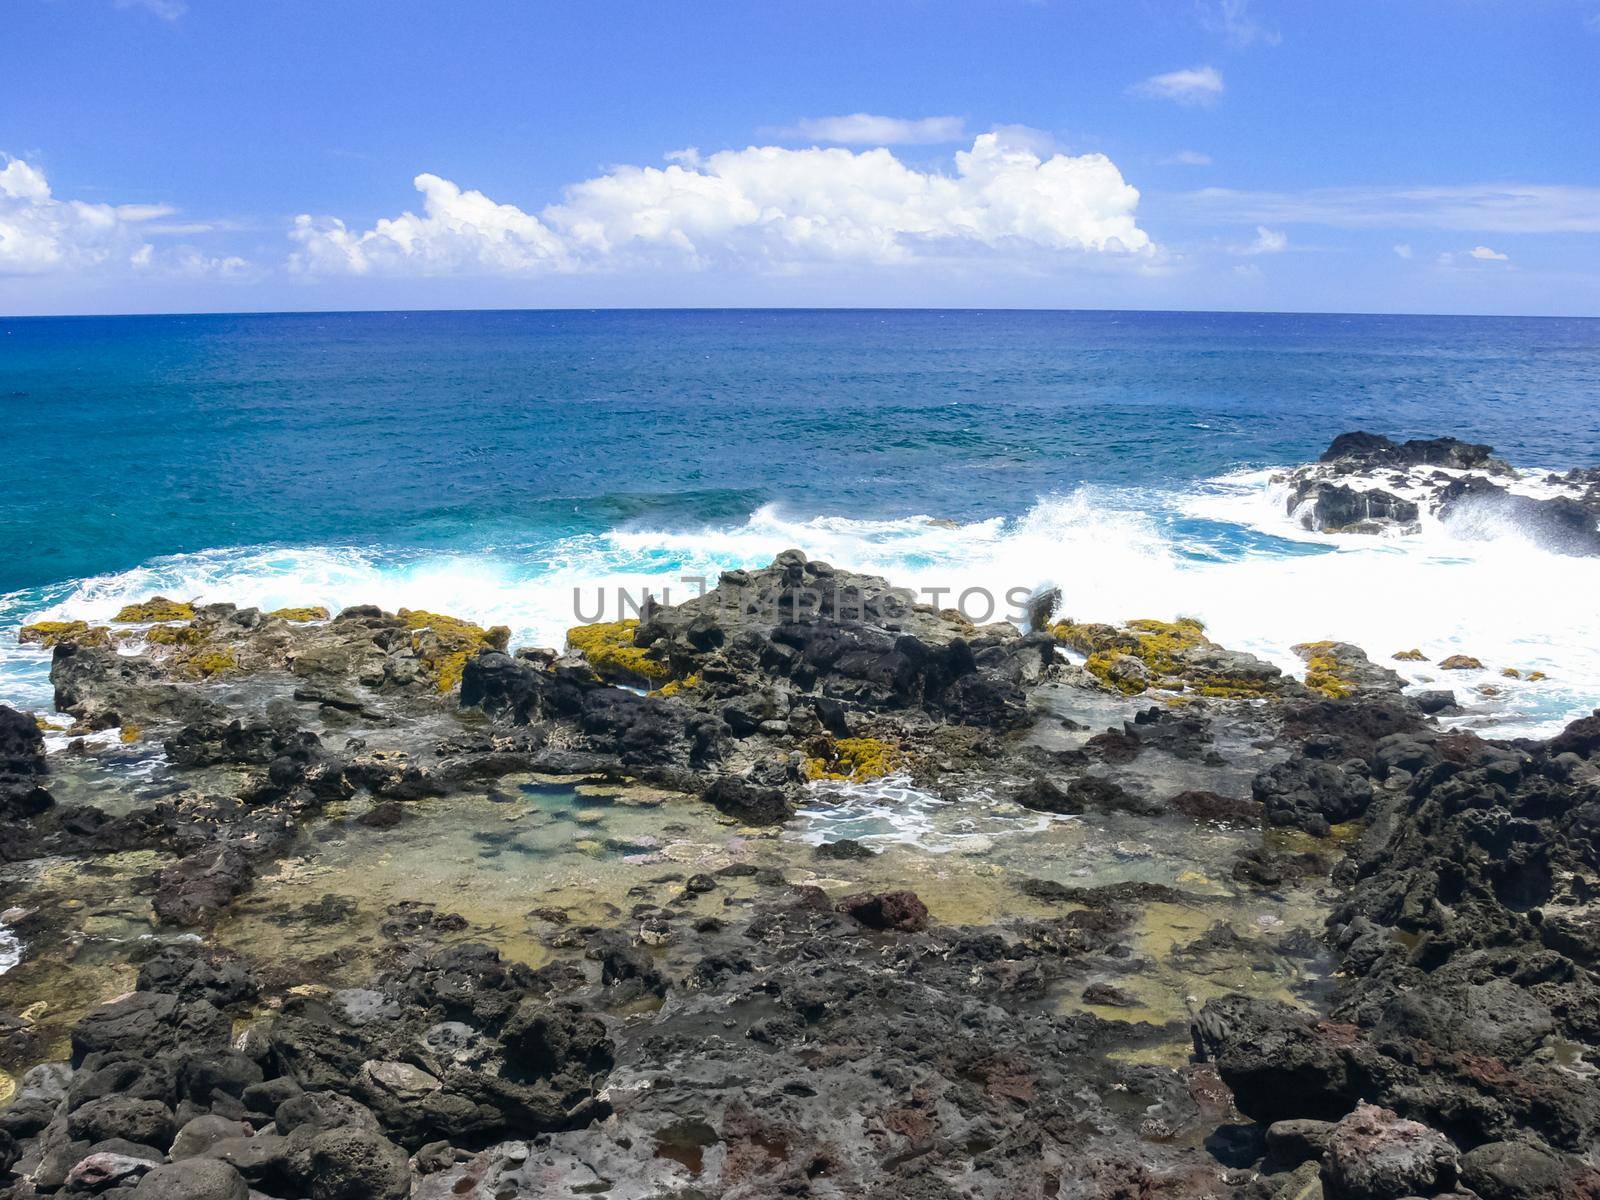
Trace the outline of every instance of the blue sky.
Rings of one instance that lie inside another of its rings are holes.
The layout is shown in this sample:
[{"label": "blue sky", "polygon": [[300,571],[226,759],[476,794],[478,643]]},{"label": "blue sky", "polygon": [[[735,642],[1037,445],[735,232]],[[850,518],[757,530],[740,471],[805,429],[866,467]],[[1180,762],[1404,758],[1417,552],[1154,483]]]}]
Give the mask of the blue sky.
[{"label": "blue sky", "polygon": [[930,0],[554,4],[442,0],[7,0],[0,131],[0,313],[623,305],[940,305],[1600,314],[1600,0],[1404,0],[1274,3],[1257,0]]}]

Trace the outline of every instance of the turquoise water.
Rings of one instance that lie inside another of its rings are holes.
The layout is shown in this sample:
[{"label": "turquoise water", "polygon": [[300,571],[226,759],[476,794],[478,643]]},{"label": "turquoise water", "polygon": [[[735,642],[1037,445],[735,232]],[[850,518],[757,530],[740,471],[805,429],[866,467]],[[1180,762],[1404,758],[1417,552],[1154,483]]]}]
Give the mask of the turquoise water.
[{"label": "turquoise water", "polygon": [[[0,475],[0,636],[31,614],[106,616],[125,597],[156,590],[250,603],[404,603],[510,622],[524,639],[555,642],[574,621],[572,588],[676,586],[679,575],[763,562],[788,545],[927,587],[1010,589],[1058,582],[1078,616],[1203,615],[1218,635],[1293,664],[1290,643],[1343,635],[1383,654],[1406,645],[1463,647],[1505,665],[1558,667],[1559,678],[1501,704],[1521,721],[1544,724],[1596,702],[1600,670],[1591,563],[1552,559],[1509,536],[1496,543],[1454,541],[1446,531],[1400,546],[1305,536],[1284,521],[1266,469],[1313,458],[1335,433],[1358,426],[1401,436],[1447,433],[1490,441],[1518,465],[1562,467],[1600,462],[1600,321],[1123,313],[694,312],[348,314],[0,320],[0,406],[11,468]],[[37,705],[47,700],[41,656],[6,646],[0,653],[0,696]]]}]

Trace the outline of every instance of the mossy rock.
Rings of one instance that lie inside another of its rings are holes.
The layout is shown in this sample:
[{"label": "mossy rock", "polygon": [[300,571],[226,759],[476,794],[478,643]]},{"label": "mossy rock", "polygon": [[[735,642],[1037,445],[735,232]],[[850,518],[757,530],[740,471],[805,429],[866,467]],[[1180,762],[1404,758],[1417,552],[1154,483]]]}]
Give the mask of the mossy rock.
[{"label": "mossy rock", "polygon": [[883,740],[869,737],[835,739],[825,749],[826,757],[809,757],[803,770],[808,779],[861,782],[890,775],[905,766],[906,756],[899,748]]},{"label": "mossy rock", "polygon": [[268,617],[295,623],[303,623],[329,620],[331,615],[327,608],[318,606],[314,607],[290,607],[277,609],[267,613]]},{"label": "mossy rock", "polygon": [[164,624],[155,626],[145,632],[144,639],[148,644],[181,647],[195,647],[205,640],[205,634],[193,624],[178,625]]},{"label": "mossy rock", "polygon": [[1470,655],[1456,654],[1441,660],[1438,665],[1441,670],[1479,670],[1484,669],[1484,664],[1478,659]]},{"label": "mossy rock", "polygon": [[658,689],[658,694],[665,697],[677,695],[683,691],[696,688],[701,684],[702,680],[700,673],[693,673],[680,680],[671,680]]},{"label": "mossy rock", "polygon": [[640,624],[635,618],[616,621],[597,623],[573,627],[567,631],[567,646],[581,653],[600,678],[630,682],[641,679],[648,685],[658,685],[672,679],[671,667],[634,644],[634,634]]},{"label": "mossy rock", "polygon": [[203,679],[207,679],[236,670],[239,665],[236,655],[230,650],[215,649],[202,651],[186,656],[180,661],[183,669],[193,675]]},{"label": "mossy rock", "polygon": [[124,606],[113,619],[120,623],[145,623],[191,621],[196,615],[192,604],[176,601],[160,596],[155,596],[144,602]]},{"label": "mossy rock", "polygon": [[66,621],[43,621],[23,626],[19,632],[19,643],[37,645],[49,649],[64,641],[81,645],[104,645],[109,643],[110,631],[104,627],[92,626],[81,620]]},{"label": "mossy rock", "polygon": [[[1086,669],[1099,680],[1127,695],[1137,695],[1151,688],[1181,690],[1184,685],[1185,664],[1182,657],[1189,651],[1213,645],[1205,635],[1203,623],[1190,617],[1171,622],[1149,619],[1129,620],[1122,629],[1102,624],[1082,624],[1068,619],[1051,626],[1052,635],[1087,656]],[[1144,678],[1123,661],[1131,656],[1144,666]]]},{"label": "mossy rock", "polygon": [[509,643],[510,629],[504,625],[487,629],[462,619],[423,610],[402,609],[396,615],[412,633],[412,648],[424,665],[433,672],[439,693],[450,693],[459,686],[466,663],[481,651],[487,649],[504,651]]},{"label": "mossy rock", "polygon": [[1340,660],[1333,652],[1334,643],[1324,641],[1299,645],[1293,648],[1307,663],[1305,682],[1307,687],[1332,699],[1346,698],[1358,690],[1355,682],[1344,673]]},{"label": "mossy rock", "polygon": [[1392,656],[1393,660],[1412,662],[1425,662],[1430,661],[1420,649],[1413,648],[1396,652]]}]

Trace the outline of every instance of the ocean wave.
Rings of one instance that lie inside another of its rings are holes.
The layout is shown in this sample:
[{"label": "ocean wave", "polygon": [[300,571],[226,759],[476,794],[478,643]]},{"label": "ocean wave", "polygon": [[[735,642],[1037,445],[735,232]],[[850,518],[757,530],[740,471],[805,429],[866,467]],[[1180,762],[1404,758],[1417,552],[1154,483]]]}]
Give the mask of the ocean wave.
[{"label": "ocean wave", "polygon": [[[258,606],[376,604],[448,612],[480,622],[509,624],[517,644],[559,645],[572,624],[619,615],[618,591],[636,600],[648,591],[674,602],[713,584],[719,569],[762,566],[789,546],[853,570],[882,575],[939,605],[958,604],[977,620],[1011,615],[1008,595],[1054,584],[1063,590],[1063,612],[1083,621],[1197,616],[1219,642],[1259,654],[1294,674],[1304,669],[1291,646],[1328,637],[1353,642],[1416,682],[1450,686],[1508,733],[1545,733],[1593,707],[1600,696],[1600,561],[1547,554],[1510,529],[1458,531],[1428,520],[1419,534],[1403,538],[1335,536],[1307,532],[1290,519],[1273,471],[1235,472],[1177,491],[1089,488],[1040,498],[1021,515],[957,523],[925,514],[885,518],[798,515],[769,504],[737,522],[694,528],[618,528],[601,533],[536,536],[496,551],[422,552],[373,547],[229,548],[157,559],[134,569],[0,598],[0,630],[45,617],[106,621],[124,604],[156,593]],[[0,696],[35,708],[48,706],[44,655],[0,632]],[[1436,672],[1429,664],[1390,662],[1389,654],[1415,647],[1432,659],[1465,652],[1488,664],[1483,672]],[[1538,684],[1501,677],[1506,666],[1550,676]],[[1480,686],[1502,689],[1496,698],[1478,696]]]}]

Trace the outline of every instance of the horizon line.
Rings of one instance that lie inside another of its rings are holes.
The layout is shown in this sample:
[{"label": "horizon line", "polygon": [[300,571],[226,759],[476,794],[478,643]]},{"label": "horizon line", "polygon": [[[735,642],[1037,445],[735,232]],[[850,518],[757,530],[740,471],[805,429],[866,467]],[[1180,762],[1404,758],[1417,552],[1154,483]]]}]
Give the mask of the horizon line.
[{"label": "horizon line", "polygon": [[0,313],[0,321],[21,321],[232,317],[391,316],[470,314],[741,313],[899,313],[1139,315],[1212,316],[1417,318],[1463,320],[1600,321],[1600,314],[1454,313],[1411,311],[1305,310],[1121,308],[1009,306],[945,306],[773,305],[751,306],[727,305],[604,306],[518,307],[514,306],[322,309],[223,309],[162,312]]}]

